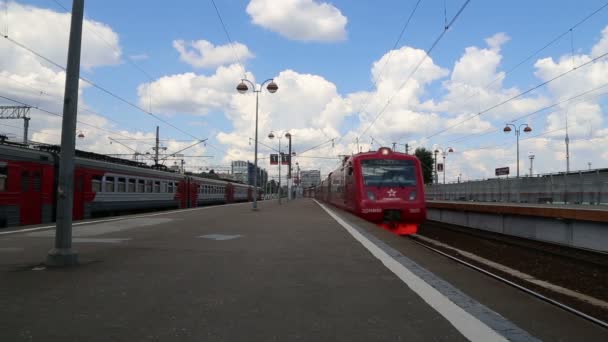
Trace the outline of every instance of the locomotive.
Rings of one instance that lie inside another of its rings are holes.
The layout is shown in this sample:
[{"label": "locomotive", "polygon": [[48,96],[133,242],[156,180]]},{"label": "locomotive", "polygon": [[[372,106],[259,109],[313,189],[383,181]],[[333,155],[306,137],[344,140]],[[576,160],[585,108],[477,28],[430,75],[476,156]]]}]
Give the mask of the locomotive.
[{"label": "locomotive", "polygon": [[314,190],[314,195],[316,199],[329,203],[374,223],[399,235],[407,235],[417,233],[418,225],[426,219],[426,211],[423,179],[420,161],[414,156],[393,151],[389,148],[383,147],[377,150],[353,155],[344,159],[341,166],[329,174]]},{"label": "locomotive", "polygon": [[[74,195],[73,216],[75,220],[126,213],[166,209],[190,208],[211,204],[219,204],[248,201],[253,201],[253,187],[248,185],[155,169],[143,163],[82,151],[76,151],[74,178]],[[16,143],[2,142],[0,146],[0,228],[4,227],[54,222],[56,205],[56,194],[60,147],[49,145],[28,146]],[[264,195],[258,188],[259,200]]]}]

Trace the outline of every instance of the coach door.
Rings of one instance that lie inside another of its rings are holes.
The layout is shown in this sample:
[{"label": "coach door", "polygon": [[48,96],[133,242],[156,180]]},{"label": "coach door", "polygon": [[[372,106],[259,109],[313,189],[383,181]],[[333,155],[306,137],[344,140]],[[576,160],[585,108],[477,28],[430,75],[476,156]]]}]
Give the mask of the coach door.
[{"label": "coach door", "polygon": [[21,225],[37,224],[41,223],[42,196],[41,192],[42,186],[42,172],[41,168],[34,168],[21,169],[21,204],[20,217]]},{"label": "coach door", "polygon": [[74,185],[73,183],[74,188],[73,217],[74,220],[79,220],[84,218],[84,207],[85,203],[84,198],[84,173],[76,171],[74,179]]}]

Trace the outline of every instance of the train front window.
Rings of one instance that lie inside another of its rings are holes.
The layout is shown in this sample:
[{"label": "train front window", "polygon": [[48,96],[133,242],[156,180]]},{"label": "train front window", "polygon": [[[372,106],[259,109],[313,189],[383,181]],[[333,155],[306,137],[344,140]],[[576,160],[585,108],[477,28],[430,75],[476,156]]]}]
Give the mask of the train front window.
[{"label": "train front window", "polygon": [[416,180],[415,163],[410,160],[372,159],[374,160],[361,160],[361,166],[364,184],[366,186],[391,187],[414,186],[416,185]]}]

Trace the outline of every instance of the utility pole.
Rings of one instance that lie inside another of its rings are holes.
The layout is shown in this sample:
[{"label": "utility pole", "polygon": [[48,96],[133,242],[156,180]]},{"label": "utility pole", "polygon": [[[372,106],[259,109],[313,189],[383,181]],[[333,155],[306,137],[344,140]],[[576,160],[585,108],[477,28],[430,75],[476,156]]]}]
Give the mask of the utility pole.
[{"label": "utility pole", "polygon": [[533,175],[533,161],[535,157],[535,155],[531,154],[529,155],[530,163],[530,169],[529,174],[531,178]]},{"label": "utility pole", "polygon": [[292,164],[291,162],[292,158],[292,137],[290,133],[287,133],[285,136],[287,137],[289,141],[288,153],[288,171],[287,175],[288,195],[288,200],[292,200],[292,176],[291,178]]},{"label": "utility pole", "polygon": [[571,172],[570,171],[570,163],[569,144],[568,124],[568,110],[566,110],[565,118],[566,124],[566,134],[565,139],[566,151],[567,173]]},{"label": "utility pole", "polygon": [[393,147],[393,151],[397,150],[396,149],[396,142],[394,142],[392,143]]},{"label": "utility pole", "polygon": [[0,119],[24,119],[24,124],[23,143],[27,145],[28,139],[28,134],[30,117],[28,117],[29,112],[32,107],[26,106],[0,106]]},{"label": "utility pole", "polygon": [[77,115],[79,80],[80,62],[84,5],[84,0],[73,0],[69,41],[62,124],[61,146],[57,196],[56,229],[54,248],[49,251],[46,260],[46,264],[52,266],[70,266],[78,263],[78,254],[72,250],[72,220],[74,177],[75,139]]},{"label": "utility pole", "polygon": [[405,153],[409,155],[409,145],[407,142],[405,145]]},{"label": "utility pole", "polygon": [[155,166],[158,165],[159,157],[159,126],[157,126],[156,128],[156,132],[155,149],[155,156],[154,158]]}]

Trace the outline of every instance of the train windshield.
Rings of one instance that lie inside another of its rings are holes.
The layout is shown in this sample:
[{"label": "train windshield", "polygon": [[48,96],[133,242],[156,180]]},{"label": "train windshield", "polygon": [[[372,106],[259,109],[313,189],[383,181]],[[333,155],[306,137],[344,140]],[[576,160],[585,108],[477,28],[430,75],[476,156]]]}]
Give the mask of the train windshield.
[{"label": "train windshield", "polygon": [[372,159],[374,160],[362,160],[361,165],[364,184],[366,186],[384,186],[388,187],[407,186],[416,186],[416,179],[415,164],[413,160],[408,160]]}]

